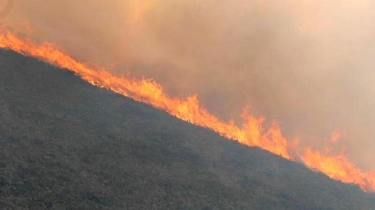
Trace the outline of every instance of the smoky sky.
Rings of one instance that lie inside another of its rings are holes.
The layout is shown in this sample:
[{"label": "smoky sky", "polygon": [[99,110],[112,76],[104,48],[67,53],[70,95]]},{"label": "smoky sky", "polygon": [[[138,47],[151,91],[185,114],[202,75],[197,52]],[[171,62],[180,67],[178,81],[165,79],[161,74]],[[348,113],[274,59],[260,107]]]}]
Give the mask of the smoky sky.
[{"label": "smoky sky", "polygon": [[[166,92],[173,96],[185,97],[197,93],[202,104],[223,120],[233,119],[241,125],[240,115],[243,107],[248,107],[255,116],[262,116],[278,121],[285,136],[290,140],[298,137],[302,145],[310,145],[317,149],[333,146],[340,152],[344,146],[350,159],[364,170],[375,170],[374,159],[375,139],[375,86],[373,81],[375,77],[374,65],[375,57],[375,6],[372,0],[351,1],[347,0],[299,0],[235,0],[231,1],[215,0],[105,0],[53,0],[14,0],[13,6],[1,20],[2,24],[17,31],[27,33],[38,40],[52,42],[63,48],[77,59],[91,63],[99,64],[116,74],[120,75],[129,73],[136,77],[153,78],[164,87]],[[336,129],[342,133],[341,139],[334,145],[328,141],[331,135]],[[9,1],[0,1],[5,6]]]},{"label": "smoky sky", "polygon": [[8,0],[3,6],[2,10],[0,10],[0,17],[4,17],[8,15],[9,11],[10,12],[14,5],[14,0]]}]

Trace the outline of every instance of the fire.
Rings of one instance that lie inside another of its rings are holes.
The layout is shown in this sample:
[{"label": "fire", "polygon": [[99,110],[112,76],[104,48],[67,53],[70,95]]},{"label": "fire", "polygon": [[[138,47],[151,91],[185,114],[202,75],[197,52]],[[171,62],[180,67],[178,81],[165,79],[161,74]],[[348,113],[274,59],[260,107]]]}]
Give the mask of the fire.
[{"label": "fire", "polygon": [[302,156],[301,157],[304,163],[309,167],[318,170],[332,178],[338,180],[340,180],[346,183],[354,183],[360,186],[364,190],[370,192],[375,192],[375,173],[373,172],[366,173],[362,171],[355,167],[355,165],[350,162],[344,154],[332,155],[325,153],[314,151],[310,148],[305,148]]},{"label": "fire", "polygon": [[[187,122],[213,130],[221,135],[230,139],[236,140],[245,145],[259,147],[289,160],[301,159],[308,167],[318,170],[332,178],[347,183],[352,183],[358,185],[365,191],[375,191],[375,181],[374,172],[365,173],[360,170],[343,155],[330,155],[307,148],[300,147],[298,141],[292,141],[288,146],[288,141],[284,138],[277,122],[273,122],[269,128],[264,127],[265,117],[258,118],[251,115],[245,110],[242,115],[243,121],[242,126],[237,126],[233,121],[225,122],[221,120],[212,114],[200,104],[197,95],[193,95],[184,99],[171,97],[164,93],[162,86],[151,79],[137,79],[114,76],[103,68],[99,67],[94,67],[82,62],[77,61],[60,49],[49,43],[37,44],[30,39],[26,38],[20,38],[4,28],[0,30],[0,47],[12,50],[22,54],[40,59],[59,67],[67,69],[71,71],[93,85],[103,88],[109,89],[124,96],[132,98],[137,101],[149,104],[159,109],[164,110],[174,116]],[[336,141],[341,135],[333,133],[332,140]],[[304,151],[299,155],[291,155],[292,152],[298,154],[298,151]]]}]

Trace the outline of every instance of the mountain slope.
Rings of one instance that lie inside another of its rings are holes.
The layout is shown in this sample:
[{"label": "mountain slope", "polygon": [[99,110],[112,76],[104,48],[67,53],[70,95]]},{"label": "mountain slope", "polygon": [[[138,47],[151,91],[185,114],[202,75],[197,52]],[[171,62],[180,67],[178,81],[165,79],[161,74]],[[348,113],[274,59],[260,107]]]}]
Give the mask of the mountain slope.
[{"label": "mountain slope", "polygon": [[194,209],[261,209],[332,210],[375,209],[375,199],[373,195],[363,193],[358,187],[346,185],[332,180],[324,175],[313,172],[301,165],[287,161],[257,148],[249,148],[223,138],[213,132],[181,121],[163,112],[100,88],[93,87],[68,71],[59,69],[35,59],[22,56],[10,51],[0,50],[0,209]]}]

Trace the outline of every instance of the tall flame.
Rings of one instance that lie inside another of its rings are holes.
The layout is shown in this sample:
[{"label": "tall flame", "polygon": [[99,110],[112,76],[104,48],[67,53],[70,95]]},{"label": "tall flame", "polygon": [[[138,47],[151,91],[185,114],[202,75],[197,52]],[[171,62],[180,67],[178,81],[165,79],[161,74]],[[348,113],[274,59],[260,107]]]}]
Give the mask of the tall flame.
[{"label": "tall flame", "polygon": [[233,121],[225,122],[210,113],[207,109],[200,105],[197,95],[190,96],[185,99],[180,99],[175,97],[171,97],[164,93],[162,86],[151,79],[136,79],[114,76],[103,68],[99,67],[93,67],[85,63],[77,61],[61,50],[50,43],[37,44],[28,38],[19,38],[13,33],[4,28],[0,28],[0,48],[10,49],[22,54],[40,59],[62,68],[72,71],[91,84],[99,87],[109,89],[119,94],[132,98],[137,101],[149,104],[159,109],[165,110],[172,115],[187,122],[213,130],[221,135],[230,139],[236,140],[245,145],[259,147],[289,160],[301,159],[308,167],[315,169],[334,179],[339,180],[345,183],[350,183],[358,185],[365,191],[371,192],[375,192],[375,172],[364,172],[359,169],[343,155],[331,155],[313,150],[309,147],[303,148],[299,146],[297,140],[288,145],[288,141],[284,138],[277,122],[273,122],[269,128],[265,128],[264,124],[265,118],[263,117],[258,118],[251,115],[245,110],[242,115],[243,123],[241,127],[237,126]]}]

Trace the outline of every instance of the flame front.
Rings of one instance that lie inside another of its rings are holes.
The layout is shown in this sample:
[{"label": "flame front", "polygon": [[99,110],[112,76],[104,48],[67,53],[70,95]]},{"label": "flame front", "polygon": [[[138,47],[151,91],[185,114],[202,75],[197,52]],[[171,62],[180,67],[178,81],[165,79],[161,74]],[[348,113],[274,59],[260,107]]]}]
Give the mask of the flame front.
[{"label": "flame front", "polygon": [[[91,84],[99,87],[109,89],[119,94],[132,98],[137,101],[149,104],[159,109],[165,110],[172,115],[187,122],[210,129],[229,139],[236,140],[245,145],[259,147],[289,160],[297,159],[291,152],[298,154],[300,150],[299,158],[309,167],[318,170],[332,178],[347,183],[359,185],[364,191],[375,192],[375,172],[364,173],[354,165],[343,155],[339,155],[333,156],[306,148],[299,147],[297,141],[295,141],[288,145],[288,141],[284,138],[277,122],[273,122],[268,129],[264,127],[263,123],[266,119],[263,117],[257,118],[251,115],[245,110],[242,116],[244,122],[241,127],[235,125],[233,121],[225,122],[210,113],[207,109],[200,105],[197,95],[190,96],[185,99],[181,99],[169,96],[165,94],[162,87],[152,79],[136,79],[114,76],[103,68],[97,67],[93,67],[85,63],[77,61],[61,50],[49,43],[37,44],[30,39],[26,38],[21,39],[11,32],[3,28],[0,31],[0,47],[12,50],[25,55],[34,57],[50,63],[56,66],[70,70]],[[335,140],[339,139],[335,134]]]},{"label": "flame front", "polygon": [[329,155],[318,151],[314,151],[310,148],[304,148],[303,154],[301,157],[303,161],[307,166],[318,170],[322,172],[332,178],[338,180],[348,183],[353,183],[359,185],[364,191],[371,192],[375,192],[375,179],[374,172],[365,173],[355,167],[355,165],[350,162],[344,154],[334,155]]}]

